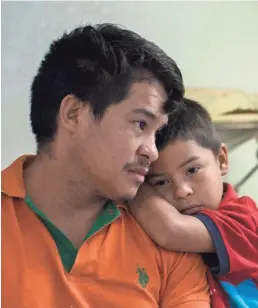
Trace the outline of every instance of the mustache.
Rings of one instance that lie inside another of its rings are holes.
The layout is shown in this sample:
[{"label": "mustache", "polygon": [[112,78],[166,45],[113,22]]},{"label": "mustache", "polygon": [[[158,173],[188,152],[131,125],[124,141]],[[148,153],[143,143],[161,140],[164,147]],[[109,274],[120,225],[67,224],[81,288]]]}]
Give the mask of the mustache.
[{"label": "mustache", "polygon": [[127,163],[124,167],[124,169],[129,170],[127,169],[138,168],[145,168],[149,169],[151,164],[151,162],[146,158],[140,158],[137,162],[129,163]]}]

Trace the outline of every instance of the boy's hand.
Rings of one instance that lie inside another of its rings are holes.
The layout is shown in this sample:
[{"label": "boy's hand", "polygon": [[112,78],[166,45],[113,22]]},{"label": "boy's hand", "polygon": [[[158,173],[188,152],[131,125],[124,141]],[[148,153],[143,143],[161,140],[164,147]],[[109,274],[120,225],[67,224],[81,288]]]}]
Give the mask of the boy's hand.
[{"label": "boy's hand", "polygon": [[129,207],[132,212],[137,211],[137,209],[150,205],[150,200],[163,198],[160,195],[153,187],[146,183],[143,183],[138,190],[136,195],[134,199],[129,203]]}]

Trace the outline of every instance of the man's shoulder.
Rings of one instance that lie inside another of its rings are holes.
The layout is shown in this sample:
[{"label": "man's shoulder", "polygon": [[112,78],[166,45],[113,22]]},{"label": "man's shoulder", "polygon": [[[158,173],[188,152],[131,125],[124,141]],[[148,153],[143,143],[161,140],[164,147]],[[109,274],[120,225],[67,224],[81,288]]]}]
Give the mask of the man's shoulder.
[{"label": "man's shoulder", "polygon": [[121,209],[121,224],[124,223],[124,226],[120,226],[127,238],[128,245],[125,245],[127,253],[132,253],[130,256],[130,263],[134,258],[138,258],[141,263],[146,265],[145,268],[156,280],[160,281],[160,288],[161,296],[167,299],[170,298],[174,300],[189,291],[197,284],[200,289],[200,299],[208,300],[207,292],[206,269],[200,254],[169,251],[164,249],[155,244],[143,230],[131,214],[128,209]]},{"label": "man's shoulder", "polygon": [[[151,257],[150,259],[158,263],[164,269],[168,272],[170,271],[182,262],[185,263],[191,263],[201,259],[198,254],[186,253],[171,251],[166,250],[154,243],[151,239],[144,231],[130,212],[128,208],[123,206],[118,206],[121,212],[122,222],[126,225],[121,229],[127,230],[128,240],[134,243],[134,245],[138,246],[140,250],[144,251]],[[150,256],[155,256],[155,259]]]},{"label": "man's shoulder", "polygon": [[34,156],[32,155],[24,155],[19,157],[7,167],[3,170],[1,172],[1,191],[2,195],[7,196],[13,198],[24,198],[25,194],[24,182],[23,175],[23,168],[25,161],[27,161]]}]

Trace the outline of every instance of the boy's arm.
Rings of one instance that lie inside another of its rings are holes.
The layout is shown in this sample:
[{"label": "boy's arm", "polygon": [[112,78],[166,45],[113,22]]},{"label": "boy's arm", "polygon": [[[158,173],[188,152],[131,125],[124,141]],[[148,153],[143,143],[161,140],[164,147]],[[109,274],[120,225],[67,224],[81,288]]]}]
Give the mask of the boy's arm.
[{"label": "boy's arm", "polygon": [[[153,188],[146,184],[139,188],[142,190],[131,206],[131,211],[142,227],[156,243],[168,250],[191,252],[204,252],[203,257],[213,274],[224,275],[234,272],[245,272],[245,276],[252,276],[252,273],[258,272],[258,210],[254,202],[250,198],[246,197],[239,198],[234,201],[228,201],[216,211],[208,210],[203,210],[194,217],[182,215],[157,193]],[[207,254],[207,259],[205,252],[216,252],[216,254]]]},{"label": "boy's arm", "polygon": [[130,205],[130,210],[144,230],[152,239],[155,242],[162,247],[169,250],[185,252],[194,252],[198,253],[205,252],[213,252],[214,250],[212,239],[209,232],[201,220],[192,216],[184,215],[180,213],[170,204],[157,193],[152,187],[147,184],[143,184],[140,188],[135,200]]}]

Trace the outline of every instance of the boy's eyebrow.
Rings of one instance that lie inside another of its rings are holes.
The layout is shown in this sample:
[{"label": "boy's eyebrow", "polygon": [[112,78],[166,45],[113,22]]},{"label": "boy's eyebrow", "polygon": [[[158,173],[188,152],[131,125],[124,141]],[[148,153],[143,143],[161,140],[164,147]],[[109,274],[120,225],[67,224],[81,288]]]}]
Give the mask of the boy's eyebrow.
[{"label": "boy's eyebrow", "polygon": [[[151,171],[147,174],[146,179],[147,180],[151,179],[152,178],[158,177],[162,177],[166,175],[165,171],[164,173],[155,173],[150,170]],[[178,168],[179,169],[186,165],[187,164],[191,162],[199,159],[201,157],[197,156],[193,156],[191,157],[181,164]]]},{"label": "boy's eyebrow", "polygon": [[191,162],[199,159],[199,156],[193,156],[189,158],[178,167],[178,169],[179,169]]}]

